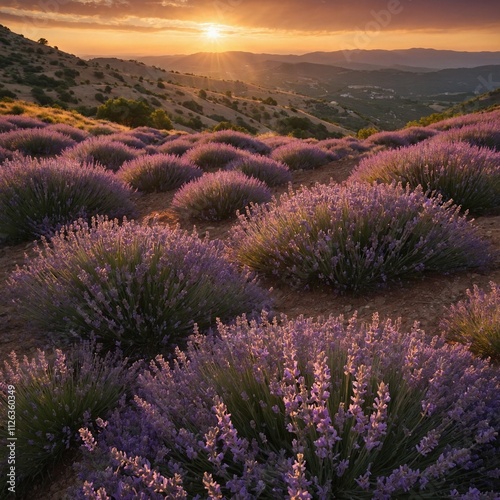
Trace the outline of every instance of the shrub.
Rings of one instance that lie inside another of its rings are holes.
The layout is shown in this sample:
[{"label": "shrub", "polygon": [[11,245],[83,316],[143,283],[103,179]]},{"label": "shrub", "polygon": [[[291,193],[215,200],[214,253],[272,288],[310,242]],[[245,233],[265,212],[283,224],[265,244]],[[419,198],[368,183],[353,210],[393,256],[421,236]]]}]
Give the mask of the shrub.
[{"label": "shrub", "polygon": [[143,126],[145,127],[140,127],[133,129],[128,134],[141,140],[144,144],[149,145],[155,144],[161,142],[165,137],[163,133],[154,128]]},{"label": "shrub", "polygon": [[61,123],[57,123],[46,126],[46,130],[56,131],[57,132],[62,133],[70,137],[77,142],[81,142],[89,137],[89,133],[85,130],[80,129],[67,124]]},{"label": "shrub", "polygon": [[205,171],[213,171],[223,169],[231,162],[245,155],[246,153],[230,145],[213,143],[198,144],[185,153],[184,157],[197,165]]},{"label": "shrub", "polygon": [[107,349],[113,349],[118,344],[125,354],[136,357],[149,356],[169,352],[192,332],[195,322],[202,331],[212,326],[217,318],[229,320],[241,313],[262,309],[267,303],[267,295],[249,275],[241,273],[225,259],[222,246],[216,242],[200,239],[183,231],[158,225],[144,226],[130,222],[107,221],[100,218],[90,225],[81,221],[64,228],[38,251],[38,255],[12,274],[9,281],[20,315],[64,340],[75,335],[85,338],[95,334],[99,342]]},{"label": "shrub", "polygon": [[80,217],[89,217],[99,214],[119,217],[134,215],[135,210],[130,200],[131,191],[126,185],[109,172],[89,164],[80,165],[74,161],[59,159],[52,159],[41,161],[23,158],[4,163],[0,169],[0,233],[12,240],[29,240],[43,235],[48,236],[64,225]]},{"label": "shrub", "polygon": [[400,135],[411,145],[421,142],[433,137],[439,133],[439,132],[431,128],[413,126],[415,127],[409,127],[400,131]]},{"label": "shrub", "polygon": [[116,133],[109,136],[109,140],[121,143],[133,149],[140,150],[144,149],[146,145],[141,139],[130,134],[126,132]]},{"label": "shrub", "polygon": [[124,163],[117,173],[118,177],[127,182],[133,187],[144,192],[162,192],[178,188],[187,182],[199,177],[203,174],[202,170],[191,163],[176,156],[163,154],[157,154],[149,156],[144,155],[132,160]]},{"label": "shrub", "polygon": [[471,267],[481,267],[490,262],[488,245],[480,239],[474,226],[459,214],[458,208],[449,204],[441,205],[438,198],[428,199],[420,188],[413,192],[398,185],[369,185],[354,183],[344,186],[319,184],[309,189],[305,188],[295,194],[289,193],[266,206],[257,206],[247,211],[247,217],[241,216],[239,225],[234,227],[230,236],[233,258],[257,271],[262,272],[298,286],[302,286],[322,282],[339,289],[358,290],[405,276],[419,274],[425,271],[450,271]]},{"label": "shrub", "polygon": [[175,140],[167,142],[162,145],[158,147],[158,152],[171,155],[176,155],[181,156],[193,147],[193,143],[188,140],[181,138]]},{"label": "shrub", "polygon": [[221,171],[204,175],[200,178],[185,185],[176,193],[172,202],[172,208],[181,214],[201,220],[222,220],[237,216],[235,211],[242,210],[251,203],[262,203],[270,200],[271,196],[269,189],[263,182],[247,176],[240,172],[234,171]]},{"label": "shrub", "polygon": [[303,142],[295,141],[279,147],[272,152],[271,156],[274,160],[279,161],[287,165],[292,170],[304,169],[304,170],[317,168],[329,162],[330,160],[327,153],[319,147],[312,145],[304,144]]},{"label": "shrub", "polygon": [[377,145],[381,145],[386,146],[390,148],[395,148],[409,145],[409,140],[405,135],[398,131],[394,132],[390,131],[382,131],[369,136],[366,140],[369,143]]},{"label": "shrub", "polygon": [[479,147],[486,147],[500,152],[500,118],[498,121],[484,122],[465,126],[458,129],[453,129],[443,133],[438,136],[438,141],[455,142],[461,141]]},{"label": "shrub", "polygon": [[18,128],[6,118],[4,116],[0,116],[0,134],[7,132],[9,132]]},{"label": "shrub", "polygon": [[475,488],[487,498],[495,498],[500,458],[497,434],[500,429],[499,372],[460,346],[450,347],[436,337],[430,342],[422,331],[402,332],[398,323],[379,324],[377,316],[365,327],[352,318],[347,327],[342,317],[318,322],[302,318],[271,323],[264,317],[260,323],[239,319],[233,326],[218,325],[218,335],[210,338],[197,337],[172,367],[159,356],[138,378],[139,387],[134,408],[129,405],[113,415],[99,437],[84,430],[87,447],[92,450],[80,468],[90,498],[121,497],[160,498],[376,498],[447,498]]},{"label": "shrub", "polygon": [[132,160],[138,156],[137,151],[119,142],[116,142],[107,137],[92,137],[77,145],[65,152],[65,156],[69,158],[75,159],[82,163],[98,163],[108,169],[116,172],[122,165],[126,161]]},{"label": "shrub", "polygon": [[223,130],[209,134],[203,139],[203,142],[228,144],[240,149],[253,153],[265,155],[269,154],[271,152],[271,148],[267,144],[244,133],[230,130]]},{"label": "shrub", "polygon": [[469,210],[477,213],[500,208],[500,154],[492,152],[486,148],[481,149],[464,143],[433,142],[395,150],[385,151],[361,160],[358,166],[351,176],[351,180],[389,183],[396,181],[415,189],[419,185],[430,192],[440,194],[444,201],[452,200],[465,210]]},{"label": "shrub", "polygon": [[484,113],[473,113],[465,115],[461,115],[439,121],[436,123],[432,123],[431,128],[437,130],[443,130],[458,129],[469,125],[473,125],[496,120],[500,120],[500,112],[497,110],[492,112]]},{"label": "shrub", "polygon": [[27,116],[13,115],[3,115],[3,118],[8,120],[11,123],[18,128],[24,129],[29,128],[43,128],[48,125],[39,119]]},{"label": "shrub", "polygon": [[67,135],[58,132],[45,129],[20,129],[5,133],[0,135],[0,146],[11,151],[17,151],[22,154],[28,156],[45,157],[58,155],[63,151],[68,148],[77,144],[72,138]]},{"label": "shrub", "polygon": [[151,114],[155,111],[147,102],[140,100],[127,99],[123,97],[118,97],[120,98],[109,99],[97,108],[97,112],[96,117],[99,119],[104,119],[108,120],[131,127],[138,127],[150,124]]},{"label": "shrub", "polygon": [[441,324],[445,337],[450,341],[469,345],[472,352],[482,357],[490,357],[493,361],[500,362],[500,286],[490,281],[491,291],[488,295],[475,284],[472,291],[467,289],[467,299],[451,306]]},{"label": "shrub", "polygon": [[[9,361],[5,361],[5,368],[0,370],[0,414],[3,423],[12,422],[13,426],[10,430],[16,441],[9,441],[6,431],[0,438],[0,493],[5,499],[8,495],[8,458],[13,442],[15,446],[15,491],[19,495],[47,474],[52,466],[60,462],[79,441],[79,429],[90,424],[98,418],[106,418],[108,413],[114,408],[130,383],[131,378],[124,362],[117,355],[100,357],[94,344],[88,342],[72,349],[67,355],[57,348],[53,356],[41,351],[30,361],[26,356],[22,362],[12,351]],[[7,417],[9,409],[14,411],[15,420]]]},{"label": "shrub", "polygon": [[288,167],[284,164],[267,157],[259,155],[250,155],[243,158],[238,159],[230,163],[226,168],[229,170],[235,170],[240,171],[246,175],[257,179],[272,187],[288,183],[292,181],[292,176]]}]

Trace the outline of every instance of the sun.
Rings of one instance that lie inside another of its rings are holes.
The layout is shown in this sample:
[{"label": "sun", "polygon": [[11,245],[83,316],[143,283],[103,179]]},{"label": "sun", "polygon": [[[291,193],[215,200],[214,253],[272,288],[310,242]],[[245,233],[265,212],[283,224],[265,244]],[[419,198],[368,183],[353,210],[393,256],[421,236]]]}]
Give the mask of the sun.
[{"label": "sun", "polygon": [[221,31],[218,27],[214,26],[208,26],[204,31],[204,33],[205,37],[212,41],[215,41],[221,38]]}]

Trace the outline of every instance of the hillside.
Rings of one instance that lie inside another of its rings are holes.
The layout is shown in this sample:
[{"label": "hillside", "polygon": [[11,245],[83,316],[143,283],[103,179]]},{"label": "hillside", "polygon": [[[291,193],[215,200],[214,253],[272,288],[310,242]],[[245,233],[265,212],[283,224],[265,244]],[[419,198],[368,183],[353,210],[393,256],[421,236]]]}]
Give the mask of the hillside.
[{"label": "hillside", "polygon": [[174,123],[175,129],[191,131],[212,128],[224,120],[254,133],[265,133],[280,129],[280,122],[291,117],[305,119],[324,134],[348,134],[350,130],[312,115],[307,108],[309,97],[288,92],[271,91],[256,85],[235,81],[227,81],[180,74],[176,72],[149,66],[136,61],[125,61],[118,59],[95,59],[87,61],[49,46],[34,42],[12,32],[5,27],[0,27],[0,34],[0,96],[74,109],[87,116],[94,115],[98,106],[107,100],[120,97],[145,101],[154,108],[165,110]]}]

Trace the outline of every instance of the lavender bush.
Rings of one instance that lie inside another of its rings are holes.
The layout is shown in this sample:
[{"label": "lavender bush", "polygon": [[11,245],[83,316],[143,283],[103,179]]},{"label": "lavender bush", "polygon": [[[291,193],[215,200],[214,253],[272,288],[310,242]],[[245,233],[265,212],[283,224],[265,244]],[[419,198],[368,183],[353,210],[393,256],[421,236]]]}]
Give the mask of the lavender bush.
[{"label": "lavender bush", "polygon": [[268,304],[267,295],[248,274],[242,273],[225,259],[223,249],[219,243],[199,239],[196,235],[158,225],[147,227],[131,222],[110,221],[100,218],[90,225],[82,221],[63,228],[50,242],[43,241],[36,257],[14,272],[9,279],[12,294],[21,316],[64,340],[75,336],[88,337],[95,334],[98,340],[107,349],[114,349],[117,345],[128,355],[136,357],[167,353],[191,333],[195,322],[203,331],[214,324],[217,317],[227,321],[242,313],[261,309]]},{"label": "lavender bush", "polygon": [[11,151],[16,151],[26,156],[45,157],[54,156],[59,154],[66,149],[77,144],[72,138],[62,133],[45,129],[33,128],[35,129],[20,129],[0,134],[0,146]]},{"label": "lavender bush", "polygon": [[465,142],[472,145],[480,147],[486,147],[494,150],[500,152],[500,120],[497,121],[483,122],[462,127],[458,129],[453,129],[443,133],[438,136],[438,140],[449,142]]},{"label": "lavender bush", "polygon": [[230,145],[213,143],[197,144],[185,153],[184,157],[189,161],[193,162],[205,171],[214,171],[223,169],[231,162],[247,154],[243,151],[238,149]]},{"label": "lavender bush", "polygon": [[222,130],[206,135],[202,140],[203,142],[228,144],[240,149],[253,153],[264,155],[271,153],[271,147],[265,143],[247,134],[241,132],[229,130]]},{"label": "lavender bush", "polygon": [[271,199],[270,189],[262,182],[237,171],[220,171],[205,174],[200,178],[189,183],[180,188],[175,195],[172,202],[172,208],[181,215],[203,220],[222,220],[235,217],[238,210],[243,210],[251,203],[264,203]]},{"label": "lavender bush", "polygon": [[78,144],[65,152],[64,156],[78,161],[82,163],[98,163],[108,169],[116,172],[122,165],[126,161],[132,160],[138,156],[138,152],[134,149],[127,146],[119,142],[114,141],[108,137],[92,137]]},{"label": "lavender bush", "polygon": [[317,168],[329,162],[330,160],[327,152],[326,152],[318,146],[306,144],[300,141],[295,141],[279,147],[272,152],[270,156],[274,160],[279,161],[287,165],[292,171],[301,169],[305,170]]},{"label": "lavender bush", "polygon": [[146,145],[141,139],[129,133],[123,132],[119,133],[115,133],[107,137],[112,141],[117,142],[125,145],[133,149],[138,150],[143,150]]},{"label": "lavender bush", "polygon": [[431,128],[414,126],[406,128],[400,131],[400,135],[411,145],[416,144],[438,135],[438,131]]},{"label": "lavender bush", "polygon": [[158,152],[161,153],[174,155],[181,156],[193,147],[195,145],[190,141],[184,138],[180,138],[172,141],[166,142],[157,148]]},{"label": "lavender bush", "polygon": [[480,124],[486,122],[496,121],[500,120],[500,112],[497,110],[491,112],[481,113],[473,113],[454,117],[437,122],[430,125],[430,128],[441,131],[443,130],[458,129],[470,125]]},{"label": "lavender bush", "polygon": [[409,145],[409,142],[405,135],[398,131],[381,131],[383,132],[378,132],[369,136],[366,141],[372,144],[385,146],[389,148],[395,148]]},{"label": "lavender bush", "polygon": [[12,123],[4,116],[0,116],[0,133],[2,133],[9,132],[18,128],[17,126]]},{"label": "lavender bush", "polygon": [[33,117],[28,116],[12,115],[4,115],[3,118],[7,120],[11,123],[16,127],[20,129],[43,128],[47,126],[47,123],[43,122],[43,121]]},{"label": "lavender bush", "polygon": [[429,192],[440,194],[445,201],[452,200],[466,210],[477,213],[500,208],[500,155],[485,148],[480,148],[461,143],[433,142],[435,141],[397,150],[385,151],[361,160],[358,166],[351,176],[350,180],[390,183],[396,181],[414,188],[420,185]]},{"label": "lavender bush", "polygon": [[80,468],[85,487],[76,498],[185,498],[287,498],[294,499],[367,498],[442,498],[474,490],[493,500],[500,475],[499,433],[500,427],[500,380],[498,372],[460,346],[451,347],[438,337],[429,341],[423,331],[402,332],[398,323],[380,324],[376,315],[370,325],[360,325],[354,316],[346,327],[343,317],[319,321],[308,319],[270,321],[264,316],[261,322],[240,319],[233,326],[218,325],[218,335],[210,338],[198,336],[172,366],[159,357],[139,377],[134,409],[129,405],[113,415],[99,436],[84,429],[82,435],[88,452],[86,461]]},{"label": "lavender bush", "polygon": [[489,357],[496,362],[500,362],[500,285],[490,282],[491,292],[486,293],[475,284],[472,291],[467,289],[467,299],[451,306],[447,311],[446,315],[441,324],[444,334],[449,341],[469,345],[472,352],[482,357]]},{"label": "lavender bush", "polygon": [[89,137],[90,134],[85,130],[80,129],[64,123],[54,123],[56,124],[51,124],[46,127],[46,130],[49,130],[57,132],[62,133],[70,137],[77,142],[81,142]]},{"label": "lavender bush", "polygon": [[247,210],[246,216],[240,216],[240,223],[232,229],[229,239],[233,259],[255,270],[299,286],[322,282],[339,289],[357,290],[425,271],[447,271],[485,266],[490,261],[488,244],[480,239],[474,226],[459,214],[459,209],[449,204],[441,205],[438,198],[428,199],[419,187],[413,192],[398,185],[372,185],[352,183],[344,186],[333,184],[327,186],[321,185],[284,195],[277,201]]},{"label": "lavender bush", "polygon": [[[2,422],[0,441],[0,495],[6,499],[8,495],[8,458],[13,442],[15,445],[15,490],[18,495],[30,487],[66,456],[69,449],[74,448],[79,441],[79,428],[92,424],[98,418],[106,418],[108,413],[114,408],[132,380],[132,373],[118,355],[107,355],[101,358],[94,343],[86,343],[72,349],[66,354],[58,349],[52,354],[39,350],[37,355],[30,361],[26,356],[21,361],[13,351],[10,355],[10,361],[5,361],[4,368],[0,370],[0,415]],[[9,404],[15,409],[15,442],[8,440],[9,435],[3,424],[14,420],[6,418]]]},{"label": "lavender bush", "polygon": [[26,240],[51,235],[62,226],[80,217],[89,218],[98,214],[114,217],[132,216],[136,213],[131,198],[132,191],[126,184],[102,168],[87,164],[81,165],[77,162],[62,158],[42,160],[23,158],[4,163],[0,169],[0,234],[12,240]]},{"label": "lavender bush", "polygon": [[176,156],[164,154],[156,154],[150,156],[144,155],[124,163],[117,173],[117,176],[138,190],[144,192],[162,192],[178,188],[184,184],[203,175],[203,171],[198,167],[191,163],[183,159]]},{"label": "lavender bush", "polygon": [[241,172],[250,177],[253,177],[263,182],[267,185],[272,187],[282,185],[292,181],[292,176],[288,167],[282,163],[265,156],[252,154],[233,161],[227,166],[227,170],[236,170]]}]

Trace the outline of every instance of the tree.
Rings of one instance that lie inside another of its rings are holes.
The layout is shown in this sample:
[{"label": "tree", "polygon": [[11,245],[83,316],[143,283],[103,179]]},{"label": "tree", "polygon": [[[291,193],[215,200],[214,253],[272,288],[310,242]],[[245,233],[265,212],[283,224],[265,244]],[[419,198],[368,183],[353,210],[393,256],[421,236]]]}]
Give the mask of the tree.
[{"label": "tree", "polygon": [[154,110],[148,103],[141,100],[131,100],[121,97],[114,99],[109,99],[102,105],[98,107],[96,118],[105,119],[131,127],[136,127],[148,125],[150,121],[150,117]]},{"label": "tree", "polygon": [[151,125],[155,128],[167,130],[171,130],[173,127],[172,123],[166,112],[162,109],[157,109],[150,115]]},{"label": "tree", "polygon": [[37,43],[45,46],[48,45],[48,40],[45,38],[41,38],[39,39],[38,39]]}]

